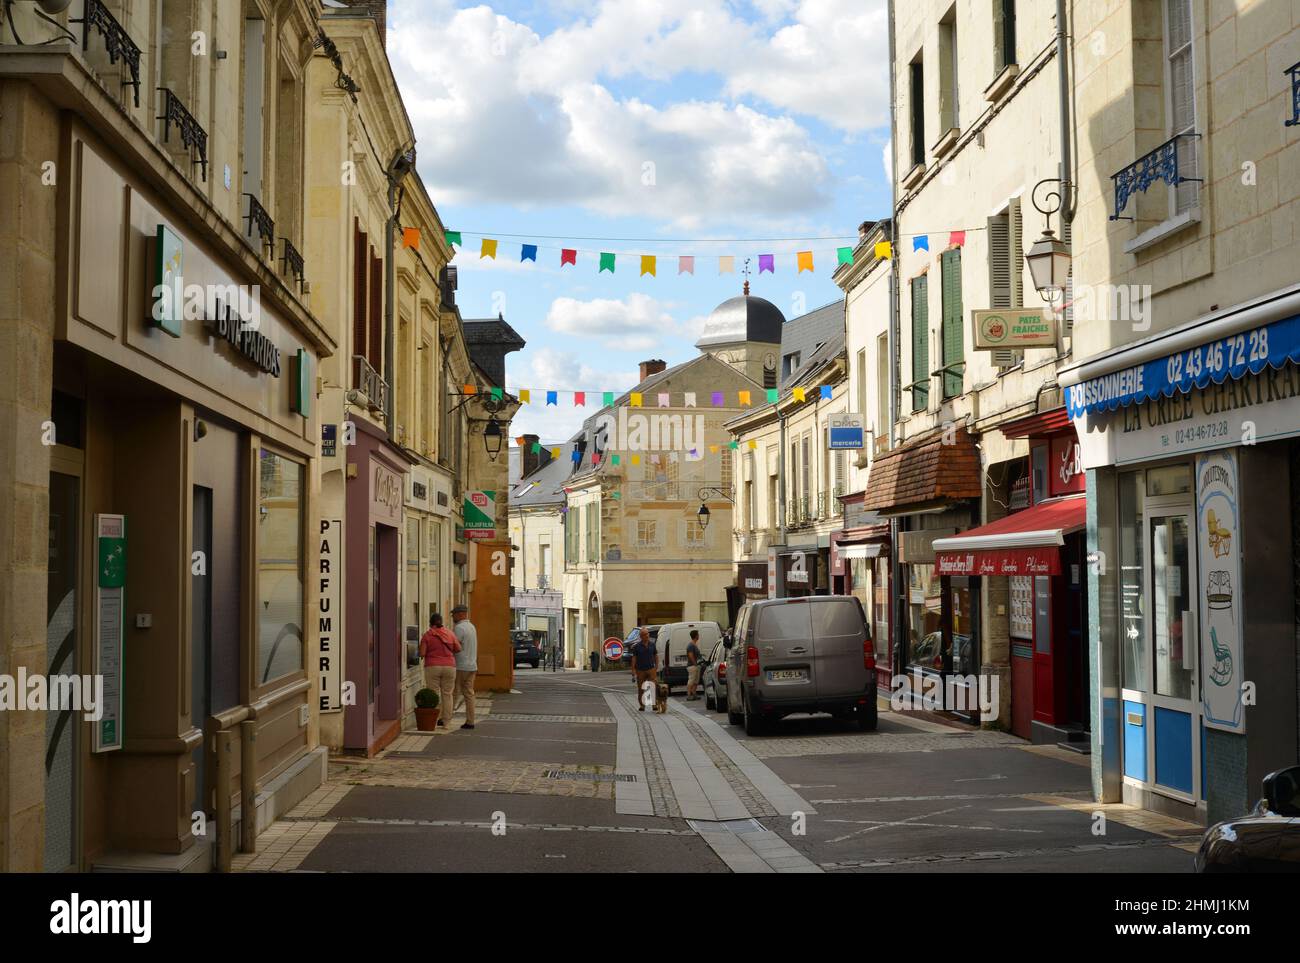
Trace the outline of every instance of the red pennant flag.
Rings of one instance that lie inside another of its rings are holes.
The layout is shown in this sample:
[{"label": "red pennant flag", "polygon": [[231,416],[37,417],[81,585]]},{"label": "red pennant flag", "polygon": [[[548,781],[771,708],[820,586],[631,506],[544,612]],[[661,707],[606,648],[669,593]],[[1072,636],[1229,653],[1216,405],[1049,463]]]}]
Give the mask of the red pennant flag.
[{"label": "red pennant flag", "polygon": [[585,392],[579,391],[574,391],[574,406],[585,406]]},{"label": "red pennant flag", "polygon": [[949,246],[960,246],[964,245],[966,231],[961,230],[959,231],[952,231],[950,235]]},{"label": "red pennant flag", "polygon": [[561,256],[561,266],[568,264],[572,264],[576,266],[576,249],[562,249]]}]

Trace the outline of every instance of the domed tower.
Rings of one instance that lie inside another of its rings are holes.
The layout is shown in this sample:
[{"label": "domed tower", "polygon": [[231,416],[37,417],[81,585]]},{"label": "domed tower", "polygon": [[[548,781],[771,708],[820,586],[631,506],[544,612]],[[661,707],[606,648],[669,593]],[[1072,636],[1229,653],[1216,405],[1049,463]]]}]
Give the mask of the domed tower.
[{"label": "domed tower", "polygon": [[780,344],[785,317],[777,307],[765,299],[749,295],[749,283],[746,279],[742,295],[723,302],[709,316],[700,339],[696,343],[697,348],[732,366],[765,387],[777,387]]}]

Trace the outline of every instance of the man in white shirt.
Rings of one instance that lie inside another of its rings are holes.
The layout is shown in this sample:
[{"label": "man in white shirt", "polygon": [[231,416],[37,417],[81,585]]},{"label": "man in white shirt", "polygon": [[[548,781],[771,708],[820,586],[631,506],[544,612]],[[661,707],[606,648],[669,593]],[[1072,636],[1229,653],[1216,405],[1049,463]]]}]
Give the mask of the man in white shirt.
[{"label": "man in white shirt", "polygon": [[462,702],[465,706],[466,720],[461,728],[473,730],[475,726],[475,680],[477,669],[477,630],[468,617],[468,607],[462,603],[452,608],[453,631],[462,648],[456,655],[456,672],[453,714]]}]

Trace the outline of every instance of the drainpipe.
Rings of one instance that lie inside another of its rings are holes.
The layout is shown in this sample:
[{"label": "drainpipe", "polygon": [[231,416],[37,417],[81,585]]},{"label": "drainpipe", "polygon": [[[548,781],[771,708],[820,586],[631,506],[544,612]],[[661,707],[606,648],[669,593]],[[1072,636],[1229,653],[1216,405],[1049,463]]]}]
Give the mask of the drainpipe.
[{"label": "drainpipe", "polygon": [[[901,403],[900,324],[900,300],[897,240],[898,195],[896,170],[898,139],[896,83],[895,1],[888,1],[891,125],[891,211],[890,233],[892,257],[890,261],[889,289],[890,311],[887,344],[890,357],[889,425],[888,430],[891,451],[898,442],[897,425]],[[894,638],[890,639],[889,655],[891,673],[901,670],[894,655],[897,640],[904,631],[906,610],[901,564],[899,560],[899,543],[900,525],[897,517],[890,517],[890,573],[893,616],[892,622]]]},{"label": "drainpipe", "polygon": [[1071,223],[1075,212],[1072,181],[1071,177],[1073,169],[1072,154],[1072,121],[1069,67],[1069,38],[1067,34],[1067,0],[1056,0],[1056,46],[1057,50],[1061,152],[1060,168],[1061,204],[1060,216],[1063,223]]},{"label": "drainpipe", "polygon": [[386,431],[391,442],[394,436],[394,377],[395,369],[394,356],[395,346],[394,313],[395,282],[394,247],[397,222],[396,200],[397,180],[390,175],[388,179],[388,204],[390,213],[386,225],[385,268],[385,347],[384,376],[387,383],[387,401],[385,415]]}]

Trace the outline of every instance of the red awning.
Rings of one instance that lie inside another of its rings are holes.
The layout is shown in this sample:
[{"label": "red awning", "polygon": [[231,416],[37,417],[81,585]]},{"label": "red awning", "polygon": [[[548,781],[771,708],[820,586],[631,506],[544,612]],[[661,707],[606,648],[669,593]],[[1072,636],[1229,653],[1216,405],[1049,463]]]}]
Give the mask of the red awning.
[{"label": "red awning", "polygon": [[988,524],[945,538],[935,540],[936,573],[940,575],[1056,575],[1061,573],[1060,549],[1065,535],[1082,529],[1086,523],[1086,499],[1082,495],[1046,501]]}]

